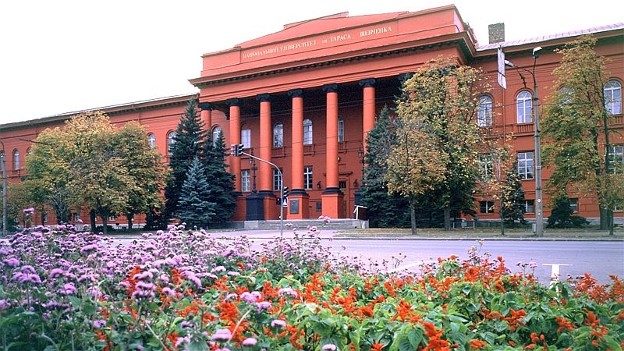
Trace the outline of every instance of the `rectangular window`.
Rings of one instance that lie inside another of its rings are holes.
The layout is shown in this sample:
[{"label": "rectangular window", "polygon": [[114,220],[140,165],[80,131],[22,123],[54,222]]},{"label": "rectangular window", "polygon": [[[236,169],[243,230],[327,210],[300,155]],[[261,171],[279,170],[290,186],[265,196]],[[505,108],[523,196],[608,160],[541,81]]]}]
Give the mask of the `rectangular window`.
[{"label": "rectangular window", "polygon": [[344,120],[341,118],[339,118],[338,123],[338,141],[339,143],[343,143],[344,141]]},{"label": "rectangular window", "polygon": [[493,213],[494,205],[493,201],[481,201],[479,202],[480,206],[480,213]]},{"label": "rectangular window", "polygon": [[[281,191],[282,183],[282,173],[277,173],[279,172],[275,169],[273,169],[273,191]],[[280,168],[280,172],[282,171]]]},{"label": "rectangular window", "polygon": [[517,164],[518,174],[520,178],[524,180],[529,179],[533,179],[534,169],[533,171],[534,165],[534,152],[522,152],[517,154]]},{"label": "rectangular window", "polygon": [[72,213],[72,220],[75,222],[79,222],[80,220],[80,214],[78,213]]},{"label": "rectangular window", "polygon": [[488,180],[492,178],[493,174],[493,159],[491,154],[481,154],[480,153],[478,162],[480,171],[481,179],[484,180]]},{"label": "rectangular window", "polygon": [[342,189],[346,189],[347,187],[347,182],[344,180],[340,180],[339,183],[339,188]]},{"label": "rectangular window", "polygon": [[241,130],[241,143],[243,144],[243,148],[247,149],[251,148],[251,129],[245,129]]},{"label": "rectangular window", "polygon": [[609,173],[624,173],[624,145],[610,145],[609,162]]},{"label": "rectangular window", "polygon": [[571,209],[573,213],[577,213],[579,209],[578,198],[571,198],[569,199],[570,209]]},{"label": "rectangular window", "polygon": [[251,192],[251,181],[250,170],[248,169],[243,169],[245,170],[241,170],[241,191],[244,192]]},{"label": "rectangular window", "polygon": [[525,213],[535,213],[535,211],[534,200],[525,200]]},{"label": "rectangular window", "polygon": [[313,170],[312,166],[305,166],[304,169],[304,186],[306,190],[309,190],[313,188]]},{"label": "rectangular window", "polygon": [[108,217],[108,221],[110,222],[114,222],[117,221],[117,217],[114,215],[112,215]]}]

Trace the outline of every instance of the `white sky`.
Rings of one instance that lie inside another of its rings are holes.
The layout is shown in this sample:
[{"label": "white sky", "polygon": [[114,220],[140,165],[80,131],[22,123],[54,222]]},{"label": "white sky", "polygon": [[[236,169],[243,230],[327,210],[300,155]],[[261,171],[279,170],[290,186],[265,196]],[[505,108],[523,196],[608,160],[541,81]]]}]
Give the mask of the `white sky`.
[{"label": "white sky", "polygon": [[284,24],[346,11],[352,16],[401,11],[416,11],[454,3],[465,21],[472,26],[479,41],[487,44],[487,24],[505,22],[506,40],[516,40],[624,22],[620,2],[616,0],[575,1],[543,0],[506,1],[502,0],[288,0],[167,0],[5,0],[0,2],[0,124],[39,118],[66,112],[196,92],[188,80],[200,76],[201,54],[230,48],[239,43],[280,30]]}]

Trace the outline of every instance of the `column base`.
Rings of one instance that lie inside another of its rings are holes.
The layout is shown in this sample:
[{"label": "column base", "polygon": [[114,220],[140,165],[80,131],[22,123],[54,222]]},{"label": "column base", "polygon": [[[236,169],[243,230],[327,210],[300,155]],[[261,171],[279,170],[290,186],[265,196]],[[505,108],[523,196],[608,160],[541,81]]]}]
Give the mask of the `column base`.
[{"label": "column base", "polygon": [[309,196],[304,189],[293,189],[290,194],[288,198],[288,203],[287,212],[285,217],[290,220],[309,219]]},{"label": "column base", "polygon": [[322,194],[322,215],[327,216],[333,219],[338,218],[344,218],[345,214],[344,207],[344,195],[339,188],[327,188]]},{"label": "column base", "polygon": [[263,197],[257,193],[252,193],[246,197],[246,220],[250,221],[251,220],[264,220],[264,206]]},{"label": "column base", "polygon": [[262,197],[263,206],[264,220],[279,219],[279,207],[276,203],[276,197],[272,191],[261,191],[257,194]]}]

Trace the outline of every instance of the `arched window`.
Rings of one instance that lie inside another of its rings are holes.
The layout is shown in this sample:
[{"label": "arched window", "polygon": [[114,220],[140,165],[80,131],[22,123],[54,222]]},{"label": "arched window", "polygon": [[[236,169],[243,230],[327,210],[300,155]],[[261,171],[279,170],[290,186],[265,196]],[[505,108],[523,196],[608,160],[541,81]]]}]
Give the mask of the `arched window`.
[{"label": "arched window", "polygon": [[19,150],[15,149],[13,152],[13,169],[15,170],[19,170],[20,168],[20,154]]},{"label": "arched window", "polygon": [[176,133],[175,131],[172,131],[167,134],[167,155],[170,156],[171,156],[173,151],[173,147],[175,143]]},{"label": "arched window", "polygon": [[156,138],[154,134],[152,133],[148,133],[147,138],[149,147],[153,149],[156,147]]},{"label": "arched window", "polygon": [[309,119],[305,119],[303,122],[303,144],[306,145],[312,145],[313,143],[313,128],[312,121]]},{"label": "arched window", "polygon": [[605,108],[612,114],[622,114],[622,91],[620,82],[612,79],[608,81],[604,88],[605,102]]},{"label": "arched window", "polygon": [[478,106],[477,119],[477,123],[479,127],[488,127],[492,126],[492,97],[485,95],[480,97]]},{"label": "arched window", "polygon": [[517,123],[521,124],[522,123],[532,123],[532,94],[528,91],[521,91],[517,96]]},{"label": "arched window", "polygon": [[222,128],[218,126],[215,126],[212,130],[212,140],[214,146],[222,135]]},{"label": "arched window", "polygon": [[278,123],[274,125],[273,132],[273,147],[282,147],[284,146],[284,142],[283,137],[284,137],[283,132],[283,125],[282,123]]}]

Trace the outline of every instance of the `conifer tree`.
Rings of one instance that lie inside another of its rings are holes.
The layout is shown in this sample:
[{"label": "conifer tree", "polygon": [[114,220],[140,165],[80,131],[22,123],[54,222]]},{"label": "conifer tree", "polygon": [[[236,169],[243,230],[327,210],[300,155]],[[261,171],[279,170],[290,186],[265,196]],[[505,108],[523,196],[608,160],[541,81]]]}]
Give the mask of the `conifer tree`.
[{"label": "conifer tree", "polygon": [[219,206],[210,200],[211,194],[211,190],[205,176],[205,170],[196,156],[193,160],[188,170],[188,174],[180,190],[180,197],[178,203],[178,207],[177,216],[186,224],[188,228],[206,228],[211,222],[215,215],[215,209]]},{"label": "conifer tree", "polygon": [[363,203],[368,209],[368,214],[369,222],[371,227],[405,227],[410,225],[409,205],[407,200],[403,197],[398,195],[390,195],[388,192],[387,183],[385,179],[387,170],[386,161],[391,145],[396,138],[396,126],[390,118],[388,108],[384,107],[381,111],[378,117],[374,128],[368,133],[366,152],[364,158],[364,162],[366,166],[364,170],[362,189],[360,189]]},{"label": "conifer tree", "polygon": [[210,193],[209,200],[218,205],[215,209],[215,215],[211,223],[212,226],[218,226],[223,224],[230,220],[234,212],[236,206],[236,202],[234,194],[234,176],[227,171],[227,165],[224,160],[227,155],[227,150],[224,139],[222,134],[219,134],[218,138],[213,142],[209,136],[204,145],[202,155],[202,161],[205,171],[205,176],[210,188]]},{"label": "conifer tree", "polygon": [[169,218],[176,215],[181,188],[186,178],[190,165],[195,157],[199,157],[199,152],[205,139],[205,135],[204,124],[201,120],[198,113],[196,100],[191,99],[177,127],[173,145],[171,147],[169,161],[170,173],[165,190],[166,206],[165,215]]}]

